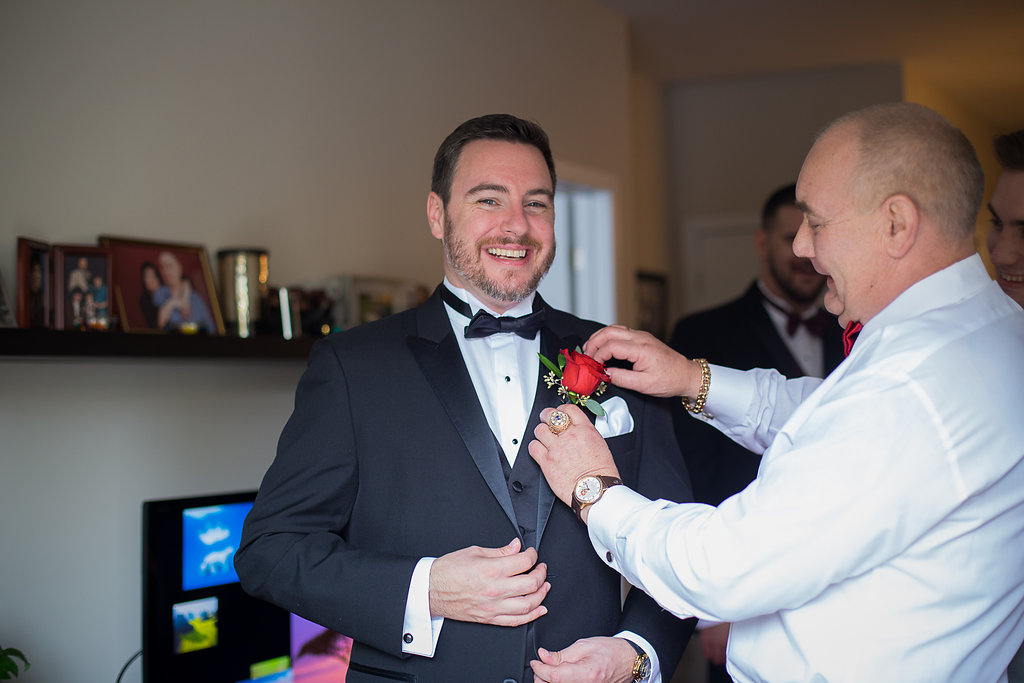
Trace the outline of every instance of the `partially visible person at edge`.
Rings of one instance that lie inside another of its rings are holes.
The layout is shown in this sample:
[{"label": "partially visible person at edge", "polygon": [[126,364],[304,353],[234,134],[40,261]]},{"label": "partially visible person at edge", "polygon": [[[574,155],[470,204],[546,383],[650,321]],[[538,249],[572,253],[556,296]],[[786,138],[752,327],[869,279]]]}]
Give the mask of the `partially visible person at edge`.
[{"label": "partially visible person at edge", "polygon": [[[843,360],[842,333],[835,317],[821,308],[820,301],[826,278],[815,270],[809,259],[796,256],[791,248],[803,218],[797,205],[794,182],[774,190],[764,202],[759,229],[754,232],[753,244],[760,262],[757,277],[740,297],[721,305],[682,317],[676,324],[669,345],[679,353],[691,357],[707,357],[711,362],[739,369],[774,368],[789,378],[804,376],[824,377]],[[761,454],[749,451],[710,425],[692,418],[678,403],[672,419],[694,490],[694,501],[714,505],[745,488],[756,477]],[[731,680],[724,665],[730,624],[705,621],[698,623],[700,647],[708,663],[708,683],[726,683]]]},{"label": "partially visible person at edge", "polygon": [[1024,308],[1024,129],[997,137],[994,146],[1003,169],[988,206],[991,216],[991,226],[986,240],[991,261],[996,271],[996,279],[1003,291]]},{"label": "partially visible person at edge", "polygon": [[[990,228],[986,242],[992,264],[996,270],[997,281],[1004,292],[1024,308],[1024,129],[996,137],[994,144],[997,157],[1003,169],[988,206],[991,215]],[[1009,683],[1024,683],[1024,645],[1022,643],[1007,670]]]},{"label": "partially visible person at edge", "polygon": [[[554,258],[554,166],[547,136],[538,125],[509,115],[489,115],[464,122],[447,137],[436,152],[426,218],[443,260],[444,280],[424,305],[318,340],[297,391],[295,406],[245,525],[235,564],[244,589],[354,640],[347,683],[396,681],[517,683],[535,680],[530,664],[540,646],[564,650],[564,659],[547,673],[558,681],[656,681],[670,678],[694,623],[677,620],[641,591],[630,591],[623,605],[620,576],[591,554],[585,527],[556,500],[525,448],[542,407],[559,404],[556,392],[546,386],[538,352],[550,359],[581,344],[601,326],[547,306],[535,290]],[[626,480],[655,496],[692,499],[666,405],[614,387],[599,398],[608,415],[598,420]]]},{"label": "partially visible person at edge", "polygon": [[558,436],[541,424],[529,448],[556,495],[566,503],[576,498],[597,554],[674,614],[733,622],[727,650],[727,669],[737,682],[773,681],[998,683],[1007,680],[1006,668],[1024,637],[1024,419],[1024,313],[989,277],[971,239],[983,194],[982,171],[968,139],[940,115],[920,105],[901,103],[870,107],[841,117],[815,140],[798,178],[797,195],[804,217],[793,248],[828,276],[825,305],[849,330],[850,356],[825,379],[786,379],[774,370],[737,371],[679,355],[648,334],[613,326],[593,334],[583,349],[598,361],[616,358],[633,362],[632,369],[609,368],[612,383],[657,396],[682,396],[693,413],[763,455],[759,475],[749,486],[717,507],[653,501],[623,486],[602,483],[617,472],[604,443],[574,405],[561,407],[572,423]]}]

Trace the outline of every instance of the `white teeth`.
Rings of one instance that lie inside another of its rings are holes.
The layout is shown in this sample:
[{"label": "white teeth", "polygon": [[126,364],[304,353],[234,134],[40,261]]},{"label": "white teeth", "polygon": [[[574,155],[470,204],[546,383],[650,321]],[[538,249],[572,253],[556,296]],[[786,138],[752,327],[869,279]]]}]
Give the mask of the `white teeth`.
[{"label": "white teeth", "polygon": [[1017,283],[1024,283],[1024,276],[1008,275],[1010,274],[1001,273],[1000,276],[1003,280],[1010,282]]},{"label": "white teeth", "polygon": [[515,259],[525,258],[527,251],[524,249],[489,248],[486,252],[492,255],[504,258],[517,258]]}]

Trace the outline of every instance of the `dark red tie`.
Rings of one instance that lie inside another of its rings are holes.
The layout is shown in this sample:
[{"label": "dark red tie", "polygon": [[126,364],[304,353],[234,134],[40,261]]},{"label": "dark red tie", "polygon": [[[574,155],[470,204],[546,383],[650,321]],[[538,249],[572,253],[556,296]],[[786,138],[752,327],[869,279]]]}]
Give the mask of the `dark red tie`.
[{"label": "dark red tie", "polygon": [[788,310],[766,296],[761,292],[763,300],[771,306],[786,315],[786,331],[789,337],[794,335],[801,325],[805,326],[813,336],[820,338],[823,334],[830,317],[826,311],[818,309],[816,313],[809,318],[804,318],[798,313]]},{"label": "dark red tie", "polygon": [[844,351],[844,355],[849,355],[860,331],[863,327],[860,322],[850,321],[844,330],[842,337]]}]

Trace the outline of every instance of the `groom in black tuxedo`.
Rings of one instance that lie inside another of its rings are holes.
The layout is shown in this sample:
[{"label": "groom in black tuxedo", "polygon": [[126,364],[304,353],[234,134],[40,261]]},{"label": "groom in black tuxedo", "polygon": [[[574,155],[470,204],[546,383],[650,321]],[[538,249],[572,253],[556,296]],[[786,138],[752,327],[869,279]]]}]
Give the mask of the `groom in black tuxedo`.
[{"label": "groom in black tuxedo", "polygon": [[[295,407],[247,521],[235,563],[245,590],[354,639],[347,683],[398,681],[515,683],[532,681],[539,648],[555,653],[556,668],[571,681],[601,671],[600,681],[669,680],[694,624],[677,620],[637,589],[620,601],[620,577],[592,552],[585,526],[555,498],[525,448],[544,408],[561,402],[544,383],[538,352],[554,360],[561,348],[573,349],[601,326],[548,307],[534,291],[554,258],[554,166],[546,135],[537,125],[505,114],[468,120],[447,137],[436,154],[427,214],[431,232],[443,245],[445,280],[422,306],[318,341],[297,391]],[[692,495],[666,407],[643,396],[612,388],[600,398],[607,415],[597,419],[625,481],[649,496],[685,501]]]}]

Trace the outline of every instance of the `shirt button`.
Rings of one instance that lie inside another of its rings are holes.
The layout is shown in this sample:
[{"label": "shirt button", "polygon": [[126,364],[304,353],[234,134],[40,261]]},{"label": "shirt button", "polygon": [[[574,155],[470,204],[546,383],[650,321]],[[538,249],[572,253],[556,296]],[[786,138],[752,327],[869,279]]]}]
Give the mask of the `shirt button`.
[{"label": "shirt button", "polygon": [[410,633],[405,633],[403,637],[403,639],[406,644],[410,644],[413,642],[414,638],[412,634]]},{"label": "shirt button", "polygon": [[510,383],[511,381],[511,380],[510,376],[505,376],[504,380],[505,378],[506,383]]},{"label": "shirt button", "polygon": [[517,438],[513,438],[512,440],[512,444],[514,445],[518,445],[519,441]]},{"label": "shirt button", "polygon": [[613,562],[613,555],[611,551],[607,551],[606,554],[606,560],[609,564]]},{"label": "shirt button", "polygon": [[512,489],[517,493],[521,493],[524,489],[524,485],[519,481],[517,480],[512,482]]}]

